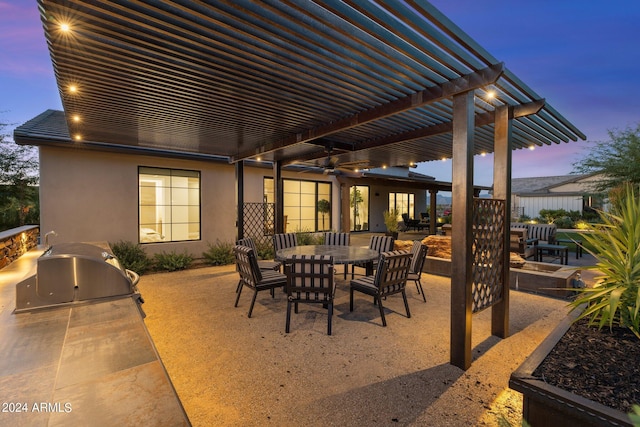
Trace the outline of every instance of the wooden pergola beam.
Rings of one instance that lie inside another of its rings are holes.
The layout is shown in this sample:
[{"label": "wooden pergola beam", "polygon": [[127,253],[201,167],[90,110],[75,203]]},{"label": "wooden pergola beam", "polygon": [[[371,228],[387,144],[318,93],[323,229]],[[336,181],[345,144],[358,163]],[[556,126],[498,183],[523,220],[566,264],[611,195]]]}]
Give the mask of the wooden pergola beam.
[{"label": "wooden pergola beam", "polygon": [[504,71],[504,63],[498,63],[483,69],[423,90],[410,95],[350,116],[303,131],[277,141],[266,143],[254,149],[244,151],[230,158],[231,163],[278,150],[294,144],[307,142],[378,120],[448,98],[458,94],[463,93],[495,83]]},{"label": "wooden pergola beam", "polygon": [[[351,151],[357,151],[384,146],[397,143],[407,142],[418,139],[452,132],[453,126],[452,122],[448,122],[432,126],[417,129],[399,134],[386,137],[366,140],[358,143],[353,146]],[[537,113],[546,103],[545,99],[541,99],[536,101],[524,104],[513,106],[507,106],[509,119],[519,118]],[[300,156],[281,159],[284,165],[297,162],[313,160],[328,156],[325,150],[317,150]],[[475,115],[475,127],[479,127],[495,123],[495,111]],[[336,156],[342,153],[335,153]]]}]

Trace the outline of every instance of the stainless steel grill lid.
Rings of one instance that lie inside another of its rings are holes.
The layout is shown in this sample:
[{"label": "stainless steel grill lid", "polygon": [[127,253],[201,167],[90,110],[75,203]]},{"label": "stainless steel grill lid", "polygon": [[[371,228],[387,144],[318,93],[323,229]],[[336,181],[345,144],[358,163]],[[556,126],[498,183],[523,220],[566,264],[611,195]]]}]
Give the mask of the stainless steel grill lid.
[{"label": "stainless steel grill lid", "polygon": [[139,277],[135,272],[124,269],[110,250],[108,244],[66,243],[61,243],[48,248],[38,260],[36,273],[16,285],[16,311],[28,310],[62,304],[74,303],[103,298],[130,296],[138,293],[136,287]]}]

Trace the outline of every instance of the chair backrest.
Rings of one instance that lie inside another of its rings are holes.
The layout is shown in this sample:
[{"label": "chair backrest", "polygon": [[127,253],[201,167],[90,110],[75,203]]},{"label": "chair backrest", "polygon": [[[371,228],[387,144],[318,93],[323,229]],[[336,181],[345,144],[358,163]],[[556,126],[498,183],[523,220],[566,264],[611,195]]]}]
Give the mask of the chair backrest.
[{"label": "chair backrest", "polygon": [[250,247],[241,245],[236,245],[233,247],[236,263],[236,267],[242,281],[249,287],[256,287],[262,280],[262,275],[258,265],[255,253]]},{"label": "chair backrest", "polygon": [[401,215],[404,223],[407,224],[410,222],[409,214],[408,213],[404,213]]},{"label": "chair backrest", "polygon": [[286,267],[287,281],[287,296],[293,300],[324,301],[333,299],[334,285],[334,274],[333,257],[325,255],[310,255],[294,256],[287,261]]},{"label": "chair backrest", "polygon": [[294,233],[284,233],[282,234],[274,234],[273,237],[274,251],[276,252],[281,249],[297,246],[297,235]]},{"label": "chair backrest", "polygon": [[255,255],[258,256],[258,252],[254,241],[251,237],[245,237],[247,238],[239,239],[236,243],[236,245],[245,246],[250,248],[253,249]]},{"label": "chair backrest", "polygon": [[374,281],[380,290],[380,294],[392,293],[405,287],[412,257],[410,252],[406,251],[392,251],[381,253]]},{"label": "chair backrest", "polygon": [[375,250],[379,253],[391,251],[393,250],[394,240],[392,236],[387,236],[373,235],[370,240],[369,249]]},{"label": "chair backrest", "polygon": [[349,246],[349,240],[350,234],[345,232],[324,232],[324,245],[332,245]]},{"label": "chair backrest", "polygon": [[421,275],[423,264],[424,266],[425,258],[427,253],[428,247],[417,240],[413,242],[411,250],[412,258],[410,266],[410,272],[416,274]]},{"label": "chair backrest", "polygon": [[552,245],[555,241],[555,237],[557,229],[556,224],[531,224],[528,228],[528,239],[538,239],[546,242]]}]

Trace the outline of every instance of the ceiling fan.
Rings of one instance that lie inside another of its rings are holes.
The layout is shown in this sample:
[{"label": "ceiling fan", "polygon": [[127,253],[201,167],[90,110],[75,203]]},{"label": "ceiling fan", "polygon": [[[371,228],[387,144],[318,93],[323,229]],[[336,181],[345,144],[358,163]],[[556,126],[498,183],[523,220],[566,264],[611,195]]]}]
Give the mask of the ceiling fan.
[{"label": "ceiling fan", "polygon": [[327,156],[320,166],[324,169],[324,174],[329,175],[336,175],[355,177],[359,177],[363,174],[357,170],[368,166],[368,161],[363,161],[341,162],[337,156],[333,156],[333,147],[329,145],[325,149]]}]

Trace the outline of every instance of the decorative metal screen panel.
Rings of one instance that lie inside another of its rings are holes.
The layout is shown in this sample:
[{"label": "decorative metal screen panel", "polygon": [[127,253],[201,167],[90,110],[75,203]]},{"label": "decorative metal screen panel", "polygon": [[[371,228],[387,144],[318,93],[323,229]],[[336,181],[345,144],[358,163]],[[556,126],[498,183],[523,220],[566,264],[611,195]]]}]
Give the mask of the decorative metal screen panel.
[{"label": "decorative metal screen panel", "polygon": [[253,238],[259,251],[265,247],[272,247],[272,236],[274,232],[275,216],[275,203],[244,203],[243,208],[243,217],[244,221],[243,236]]},{"label": "decorative metal screen panel", "polygon": [[473,217],[473,283],[472,292],[474,313],[484,310],[502,300],[504,283],[504,241],[505,217],[506,209],[504,200],[478,198],[474,200]]}]

